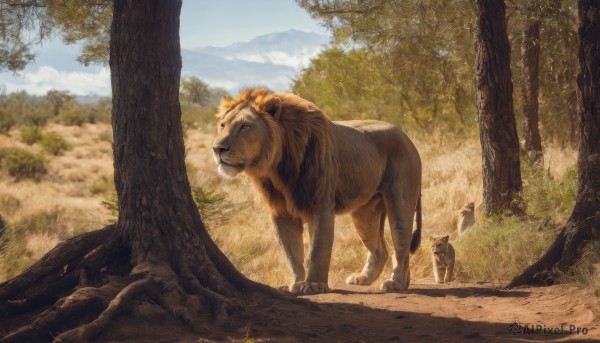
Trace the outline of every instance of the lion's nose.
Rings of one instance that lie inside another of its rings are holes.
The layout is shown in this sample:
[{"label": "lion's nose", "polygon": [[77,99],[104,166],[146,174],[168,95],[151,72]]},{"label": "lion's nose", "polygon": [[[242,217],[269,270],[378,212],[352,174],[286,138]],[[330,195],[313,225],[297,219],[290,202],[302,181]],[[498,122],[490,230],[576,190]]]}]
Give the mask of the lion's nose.
[{"label": "lion's nose", "polygon": [[212,148],[215,154],[220,155],[222,152],[227,151],[231,148],[229,146],[225,146],[220,144],[214,144]]}]

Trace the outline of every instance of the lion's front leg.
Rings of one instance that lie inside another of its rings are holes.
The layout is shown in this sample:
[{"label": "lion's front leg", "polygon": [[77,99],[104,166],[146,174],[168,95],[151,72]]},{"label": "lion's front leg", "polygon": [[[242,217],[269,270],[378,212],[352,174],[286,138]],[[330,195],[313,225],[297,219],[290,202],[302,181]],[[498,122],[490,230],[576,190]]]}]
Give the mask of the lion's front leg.
[{"label": "lion's front leg", "polygon": [[306,264],[308,269],[306,280],[294,284],[291,291],[298,294],[310,294],[323,293],[329,291],[328,282],[328,275],[332,251],[334,226],[334,215],[333,206],[329,207],[325,207],[308,222],[309,229],[312,233],[310,248]]},{"label": "lion's front leg", "polygon": [[292,286],[290,287],[290,291],[292,291],[293,285],[305,279],[305,270],[303,264],[304,260],[303,231],[303,225],[300,219],[291,217],[290,215],[274,215],[273,220],[279,241],[285,253],[290,268],[293,274]]}]

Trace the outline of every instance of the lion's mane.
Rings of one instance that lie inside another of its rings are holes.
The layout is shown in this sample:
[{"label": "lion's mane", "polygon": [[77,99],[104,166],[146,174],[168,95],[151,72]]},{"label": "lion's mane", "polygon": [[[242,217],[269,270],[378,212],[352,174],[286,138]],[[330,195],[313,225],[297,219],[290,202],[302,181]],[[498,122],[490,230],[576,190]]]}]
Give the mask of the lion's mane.
[{"label": "lion's mane", "polygon": [[221,102],[218,118],[223,117],[228,113],[250,107],[265,120],[269,129],[269,144],[263,147],[260,164],[270,160],[269,165],[263,165],[259,175],[248,174],[267,202],[272,212],[277,213],[287,212],[304,217],[314,214],[320,201],[325,195],[327,182],[335,181],[335,162],[335,149],[332,132],[332,122],[312,103],[293,94],[273,92],[263,88],[252,88],[243,90],[236,98],[225,97]]}]

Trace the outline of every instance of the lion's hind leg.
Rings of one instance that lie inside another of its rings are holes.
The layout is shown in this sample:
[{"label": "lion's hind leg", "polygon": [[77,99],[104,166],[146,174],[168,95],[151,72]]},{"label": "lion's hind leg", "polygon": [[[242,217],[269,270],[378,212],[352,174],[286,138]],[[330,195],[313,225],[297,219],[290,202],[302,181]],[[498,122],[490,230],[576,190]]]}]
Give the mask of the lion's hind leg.
[{"label": "lion's hind leg", "polygon": [[409,255],[412,233],[412,229],[416,205],[419,194],[418,189],[414,190],[407,189],[409,185],[394,185],[388,189],[384,196],[385,203],[389,220],[391,234],[394,247],[394,253],[392,257],[393,265],[392,275],[390,279],[384,281],[381,286],[381,290],[388,292],[393,292],[402,291],[408,289],[410,282],[410,276]]},{"label": "lion's hind leg", "polygon": [[347,283],[353,285],[369,285],[377,279],[381,273],[384,267],[388,257],[388,253],[383,234],[385,218],[385,206],[379,194],[372,198],[369,202],[356,210],[351,214],[352,220],[361,239],[368,251],[368,256],[362,271],[358,273],[350,275],[346,280]]}]

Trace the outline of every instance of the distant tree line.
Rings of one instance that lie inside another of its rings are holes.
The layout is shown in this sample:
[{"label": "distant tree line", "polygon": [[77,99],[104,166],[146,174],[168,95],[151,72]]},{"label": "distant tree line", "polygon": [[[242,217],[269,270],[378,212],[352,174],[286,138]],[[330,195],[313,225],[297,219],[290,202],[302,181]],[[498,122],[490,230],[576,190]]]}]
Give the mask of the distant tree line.
[{"label": "distant tree line", "polygon": [[[5,94],[0,94],[0,133],[6,133],[15,126],[43,126],[50,122],[55,122],[67,125],[76,125],[80,126],[86,123],[94,123],[98,122],[111,123],[112,100],[110,96],[101,96],[83,101],[78,101],[76,96],[67,91],[51,89],[44,95],[33,95],[23,91]],[[228,93],[224,89],[210,87],[199,78],[193,76],[182,79],[180,90],[180,101],[186,105],[182,108],[182,125],[186,128],[196,127],[212,123],[221,97]]]},{"label": "distant tree line", "polygon": [[[394,122],[418,135],[435,133],[477,135],[477,120],[473,82],[475,61],[474,39],[476,30],[475,2],[446,0],[439,1],[329,0],[298,0],[300,5],[334,32],[333,45],[318,56],[295,78],[292,88],[294,92],[315,102],[333,118],[373,118]],[[576,78],[577,67],[577,8],[574,1],[527,0],[507,1],[506,16],[514,89],[514,110],[518,120],[519,136],[523,138],[523,148],[527,151],[541,151],[541,141],[554,141],[564,144],[577,144]],[[537,120],[539,112],[539,133]]]}]

